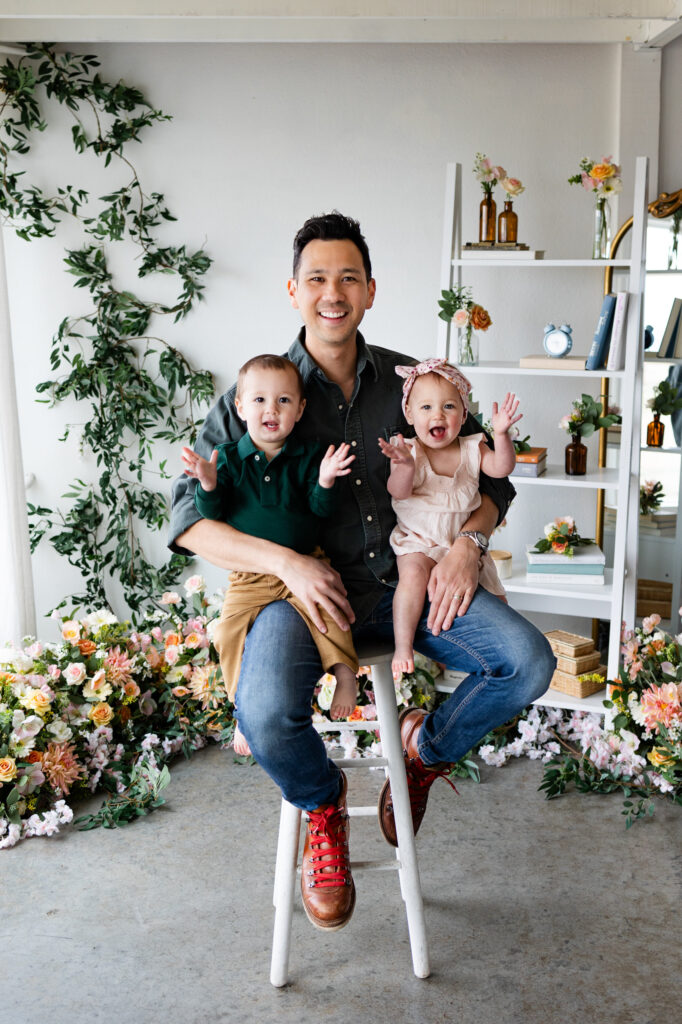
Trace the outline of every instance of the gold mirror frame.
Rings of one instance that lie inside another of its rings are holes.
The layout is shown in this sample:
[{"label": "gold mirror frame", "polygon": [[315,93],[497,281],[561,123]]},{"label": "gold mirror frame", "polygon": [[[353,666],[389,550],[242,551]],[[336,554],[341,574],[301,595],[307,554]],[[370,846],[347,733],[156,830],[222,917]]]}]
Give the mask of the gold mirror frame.
[{"label": "gold mirror frame", "polygon": [[[662,192],[657,199],[648,204],[647,210],[650,215],[658,219],[666,219],[682,208],[682,189],[670,194]],[[596,540],[601,547],[603,543],[604,511],[605,492],[600,490],[597,494]],[[610,251],[610,260],[615,259],[619,247],[623,239],[631,228],[633,223],[632,215],[620,227],[613,240]],[[605,467],[606,463],[607,443],[607,430],[600,430],[598,460],[599,467]],[[609,391],[609,380],[606,376],[601,381],[601,397],[603,414],[605,416],[608,405]],[[605,268],[604,275],[604,295],[608,294],[612,288],[614,268],[610,266]]]}]

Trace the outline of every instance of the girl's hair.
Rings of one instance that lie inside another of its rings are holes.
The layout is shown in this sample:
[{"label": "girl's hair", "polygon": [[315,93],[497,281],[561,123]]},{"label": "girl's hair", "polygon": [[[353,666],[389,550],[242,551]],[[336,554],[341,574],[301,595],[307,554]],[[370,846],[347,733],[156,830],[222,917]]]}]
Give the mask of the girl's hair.
[{"label": "girl's hair", "polygon": [[304,397],[304,382],[298,367],[286,357],[270,354],[262,354],[254,357],[247,361],[239,370],[237,384],[236,396],[240,398],[246,375],[251,369],[275,370],[291,372],[295,378],[300,398]]}]

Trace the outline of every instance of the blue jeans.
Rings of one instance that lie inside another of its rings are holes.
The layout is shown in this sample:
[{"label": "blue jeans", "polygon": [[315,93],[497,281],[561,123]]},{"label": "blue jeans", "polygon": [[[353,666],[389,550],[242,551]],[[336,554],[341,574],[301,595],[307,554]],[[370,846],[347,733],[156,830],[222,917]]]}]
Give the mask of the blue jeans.
[{"label": "blue jeans", "polygon": [[[452,627],[435,638],[427,628],[428,602],[415,637],[415,649],[449,667],[470,673],[455,692],[426,718],[419,735],[419,753],[426,765],[459,760],[491,729],[506,722],[546,691],[556,663],[546,638],[522,616],[480,586],[465,615],[456,619]],[[284,798],[307,811],[337,800],[340,777],[311,721],[311,704],[314,688],[322,673],[319,656],[306,625],[296,611],[286,602],[275,602],[260,612],[246,640],[237,695],[239,725],[257,761],[282,790]],[[392,610],[393,590],[388,590],[370,619],[352,631],[356,640],[393,639]]]}]

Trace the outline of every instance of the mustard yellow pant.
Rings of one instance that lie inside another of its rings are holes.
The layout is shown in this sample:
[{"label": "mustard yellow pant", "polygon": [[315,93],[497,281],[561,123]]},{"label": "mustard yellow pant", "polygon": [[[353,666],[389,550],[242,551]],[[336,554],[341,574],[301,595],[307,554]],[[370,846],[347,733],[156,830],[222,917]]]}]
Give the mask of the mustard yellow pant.
[{"label": "mustard yellow pant", "polygon": [[340,663],[347,664],[356,674],[359,666],[350,631],[343,631],[324,610],[320,610],[328,631],[325,635],[315,626],[305,606],[285,585],[276,575],[236,571],[229,575],[230,586],[227,591],[220,618],[214,632],[213,642],[218,652],[224,681],[230,701],[234,704],[246,637],[257,616],[262,609],[273,602],[284,600],[291,604],[307,624],[319,653],[324,671],[329,671],[333,665]]}]

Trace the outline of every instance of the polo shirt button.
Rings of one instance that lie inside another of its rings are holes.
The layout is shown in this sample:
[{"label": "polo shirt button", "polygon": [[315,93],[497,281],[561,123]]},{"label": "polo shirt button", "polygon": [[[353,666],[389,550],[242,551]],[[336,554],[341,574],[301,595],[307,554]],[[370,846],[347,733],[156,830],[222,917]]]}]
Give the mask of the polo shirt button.
[{"label": "polo shirt button", "polygon": [[257,453],[255,456],[255,461],[259,461],[260,459],[260,457]]},{"label": "polo shirt button", "polygon": [[368,515],[367,517],[367,521],[370,522],[372,522],[373,518],[371,515]]},{"label": "polo shirt button", "polygon": [[269,475],[267,475],[264,477],[264,481],[266,482],[270,482],[270,478],[271,479]]},{"label": "polo shirt button", "polygon": [[360,486],[362,484],[362,480],[359,478],[357,478],[355,482],[357,486]]}]

